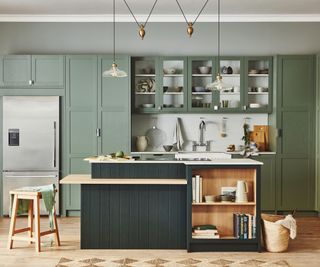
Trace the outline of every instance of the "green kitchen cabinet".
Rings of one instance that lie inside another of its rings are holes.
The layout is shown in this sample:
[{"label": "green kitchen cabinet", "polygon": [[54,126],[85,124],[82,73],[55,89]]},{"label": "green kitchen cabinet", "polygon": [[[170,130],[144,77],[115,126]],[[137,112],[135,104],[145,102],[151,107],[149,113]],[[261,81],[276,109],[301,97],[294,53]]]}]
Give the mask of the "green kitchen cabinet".
[{"label": "green kitchen cabinet", "polygon": [[[116,78],[102,77],[102,72],[111,68],[113,61],[112,56],[80,55],[74,55],[66,57],[66,113],[68,160],[68,174],[91,174],[91,166],[84,158],[100,154],[106,154],[120,150],[122,150],[127,153],[130,151],[130,133],[131,129],[130,110],[130,95],[129,84],[130,70],[129,65],[130,61],[128,56],[119,56],[116,60],[120,68],[128,73],[128,77],[122,78]],[[64,208],[67,214],[74,214],[71,212],[80,210],[80,186],[72,185],[67,185],[64,191]]]},{"label": "green kitchen cabinet", "polygon": [[273,57],[245,57],[244,77],[243,96],[244,103],[243,108],[246,112],[255,113],[272,113],[273,105],[272,99],[273,99]]},{"label": "green kitchen cabinet", "polygon": [[64,61],[64,56],[60,55],[7,55],[1,57],[0,74],[0,86],[6,88],[39,88],[43,89],[48,88],[63,89],[65,81],[64,80],[65,68]]},{"label": "green kitchen cabinet", "polygon": [[226,89],[219,91],[219,112],[226,113],[236,113],[243,112],[243,96],[242,92],[244,91],[244,87],[243,83],[244,79],[244,71],[243,73],[244,65],[244,61],[243,57],[229,57],[223,56],[225,57],[220,57],[219,72],[222,78],[222,82],[226,85]]},{"label": "green kitchen cabinet", "polygon": [[[78,55],[74,55],[66,57],[66,113],[67,139],[68,173],[73,174],[88,174],[91,172],[89,163],[82,160],[85,158],[92,155],[97,155],[98,151],[98,142],[96,134],[96,130],[98,127],[97,105],[98,99],[98,60],[97,56]],[[64,209],[68,211],[80,210],[80,185],[67,185],[65,190],[64,201]]]},{"label": "green kitchen cabinet", "polygon": [[160,105],[158,108],[160,112],[169,113],[173,113],[186,112],[187,110],[188,89],[187,88],[187,57],[161,57],[159,62],[160,80]]},{"label": "green kitchen cabinet", "polygon": [[159,61],[159,57],[133,57],[131,61],[131,65],[132,75],[131,79],[132,95],[132,112],[139,113],[157,113],[160,106],[160,80]]},{"label": "green kitchen cabinet", "polygon": [[277,202],[278,210],[288,210],[311,211],[315,210],[315,116],[316,112],[315,107],[315,57],[310,55],[303,55],[299,56],[278,56],[277,61],[277,126],[278,130],[277,151]]},{"label": "green kitchen cabinet", "polygon": [[121,56],[117,57],[116,61],[119,67],[120,68],[128,73],[127,77],[118,78],[110,77],[103,77],[102,72],[107,69],[109,69],[113,62],[113,58],[110,56],[103,56],[99,57],[98,78],[99,76],[98,108],[98,128],[101,129],[98,145],[99,149],[98,150],[99,154],[106,154],[122,150],[126,153],[130,153],[131,143],[130,145],[131,135],[131,111],[130,104],[131,100],[130,87],[130,61],[128,56]]},{"label": "green kitchen cabinet", "polygon": [[32,86],[31,65],[31,55],[7,55],[1,56],[0,75],[0,87],[28,87]]},{"label": "green kitchen cabinet", "polygon": [[189,57],[188,60],[188,111],[196,113],[210,113],[214,110],[218,110],[219,104],[219,93],[216,91],[207,90],[206,86],[212,82],[215,78],[216,72],[216,61],[214,57]]},{"label": "green kitchen cabinet", "polygon": [[[276,154],[260,154],[257,156],[252,156],[251,159],[259,161],[263,163],[261,167],[261,211],[277,211],[276,202]],[[231,158],[242,158],[242,156],[238,154],[234,154]]]},{"label": "green kitchen cabinet", "polygon": [[132,110],[136,113],[171,113],[186,112],[187,110],[188,91],[187,86],[187,57],[134,57],[132,60],[132,73],[133,73],[131,82],[132,88]]}]

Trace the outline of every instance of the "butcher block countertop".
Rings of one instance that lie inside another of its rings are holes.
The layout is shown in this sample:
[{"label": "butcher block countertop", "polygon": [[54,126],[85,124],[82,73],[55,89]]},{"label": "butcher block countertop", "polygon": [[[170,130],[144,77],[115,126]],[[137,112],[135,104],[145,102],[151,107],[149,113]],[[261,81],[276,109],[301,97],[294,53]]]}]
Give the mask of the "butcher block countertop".
[{"label": "butcher block countertop", "polygon": [[186,185],[188,180],[184,179],[134,179],[136,178],[129,179],[120,178],[111,179],[113,178],[104,179],[98,178],[100,179],[92,179],[90,175],[75,174],[71,174],[67,176],[60,180],[60,184],[120,184],[141,185]]}]

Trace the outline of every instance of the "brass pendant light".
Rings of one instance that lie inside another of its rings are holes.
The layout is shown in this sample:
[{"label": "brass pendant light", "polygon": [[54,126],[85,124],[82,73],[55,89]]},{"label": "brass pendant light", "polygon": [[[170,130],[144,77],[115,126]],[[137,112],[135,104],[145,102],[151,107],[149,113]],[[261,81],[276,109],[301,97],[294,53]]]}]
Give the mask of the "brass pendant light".
[{"label": "brass pendant light", "polygon": [[218,49],[217,66],[218,71],[217,72],[216,80],[206,86],[207,89],[212,90],[216,90],[221,91],[229,88],[233,86],[226,84],[222,81],[222,77],[220,73],[220,37],[221,33],[220,29],[221,25],[220,18],[220,0],[216,0],[218,1],[218,13],[217,32],[218,32],[217,45]]},{"label": "brass pendant light", "polygon": [[112,68],[108,70],[103,72],[102,76],[105,77],[127,77],[127,73],[124,71],[119,69],[115,61],[115,40],[116,36],[115,29],[115,0],[113,0],[113,62],[111,67]]},{"label": "brass pendant light", "polygon": [[128,9],[133,17],[139,28],[139,30],[138,32],[141,39],[143,40],[145,35],[145,28],[151,15],[158,0],[155,0],[154,4],[153,5],[145,22],[146,23],[139,23],[137,19],[131,9],[126,0],[124,0],[125,3]]},{"label": "brass pendant light", "polygon": [[176,4],[177,3],[182,14],[188,26],[187,27],[187,35],[188,33],[189,37],[191,37],[194,31],[193,26],[196,22],[199,17],[207,4],[209,0],[206,0],[204,4],[198,14],[194,21],[195,22],[190,22],[188,21],[184,12],[178,0],[176,0]]}]

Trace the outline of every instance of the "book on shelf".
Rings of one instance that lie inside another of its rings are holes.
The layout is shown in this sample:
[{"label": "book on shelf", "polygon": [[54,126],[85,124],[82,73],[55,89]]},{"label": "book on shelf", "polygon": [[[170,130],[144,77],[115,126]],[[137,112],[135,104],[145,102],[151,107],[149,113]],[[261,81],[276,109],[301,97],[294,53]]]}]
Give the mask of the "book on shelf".
[{"label": "book on shelf", "polygon": [[202,187],[203,180],[201,176],[199,175],[194,176],[196,177],[192,177],[192,199],[193,203],[201,203],[203,198],[203,185]]},{"label": "book on shelf", "polygon": [[254,215],[248,214],[234,213],[233,216],[233,235],[235,238],[242,239],[249,239],[256,238],[256,220]]},{"label": "book on shelf", "polygon": [[213,225],[197,225],[192,228],[192,238],[199,239],[216,239],[220,238],[220,236],[218,232],[218,229]]}]

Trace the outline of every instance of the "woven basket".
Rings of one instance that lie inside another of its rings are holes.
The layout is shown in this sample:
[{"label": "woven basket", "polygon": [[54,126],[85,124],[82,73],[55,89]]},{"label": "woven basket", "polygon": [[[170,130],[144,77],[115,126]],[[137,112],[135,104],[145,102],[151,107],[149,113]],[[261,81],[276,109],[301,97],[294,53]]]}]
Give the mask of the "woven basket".
[{"label": "woven basket", "polygon": [[285,216],[278,215],[262,214],[261,213],[262,222],[263,228],[262,226],[263,238],[266,250],[270,252],[282,252],[287,250],[289,242],[289,229],[286,228],[281,225],[275,223],[275,221],[277,221],[285,218]]}]

